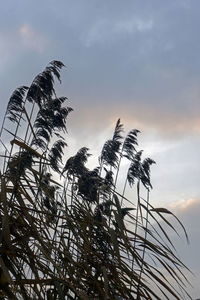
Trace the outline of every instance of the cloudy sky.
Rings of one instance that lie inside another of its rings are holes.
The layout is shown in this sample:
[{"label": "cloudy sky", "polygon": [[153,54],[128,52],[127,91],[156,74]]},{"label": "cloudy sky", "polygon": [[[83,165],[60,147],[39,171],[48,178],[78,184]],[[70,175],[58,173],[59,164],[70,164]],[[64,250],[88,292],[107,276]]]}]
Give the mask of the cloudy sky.
[{"label": "cloudy sky", "polygon": [[192,243],[187,247],[185,242],[177,241],[184,260],[197,276],[192,279],[194,287],[192,294],[194,298],[200,296],[200,262],[199,258],[200,248],[200,228],[199,224],[200,206],[200,190],[199,186],[200,172],[199,152],[200,146],[200,39],[199,31],[200,25],[200,0],[171,0],[167,1],[155,0],[108,0],[104,1],[90,0],[33,0],[22,0],[14,1],[8,0],[1,3],[0,20],[0,85],[1,119],[5,111],[8,99],[13,90],[20,85],[29,85],[34,76],[44,68],[48,62],[54,59],[63,61],[67,67],[62,73],[62,85],[57,87],[59,94],[67,96],[74,111],[69,120],[69,153],[76,151],[82,146],[88,146],[93,154],[97,154],[103,142],[110,137],[114,125],[119,116],[127,131],[134,128],[140,129],[139,143],[146,156],[151,156],[157,163],[152,169],[152,182],[154,187],[151,197],[153,205],[167,207],[174,211],[186,225]]}]

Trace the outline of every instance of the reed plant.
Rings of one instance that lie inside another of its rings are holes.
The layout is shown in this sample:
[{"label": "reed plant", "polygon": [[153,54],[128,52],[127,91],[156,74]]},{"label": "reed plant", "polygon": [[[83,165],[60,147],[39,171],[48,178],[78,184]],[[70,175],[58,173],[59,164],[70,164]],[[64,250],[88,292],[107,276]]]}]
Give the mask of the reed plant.
[{"label": "reed plant", "polygon": [[[66,159],[67,133],[67,119],[73,108],[67,106],[68,101],[67,97],[57,97],[54,85],[56,80],[60,81],[60,72],[64,65],[59,61],[52,61],[33,81],[29,87],[23,86],[14,91],[9,101],[0,133],[1,150],[0,199],[0,299],[62,299],[149,299],[192,299],[187,292],[188,281],[186,275],[189,270],[179,258],[166,227],[178,233],[171,220],[172,215],[177,221],[188,240],[185,228],[173,213],[162,207],[152,207],[150,196],[152,187],[149,168],[155,163],[151,158],[142,158],[143,152],[138,147],[138,138],[139,130],[133,128],[124,138],[123,133],[124,128],[119,118],[115,126],[113,136],[104,143],[99,158],[99,164],[91,170],[86,166],[90,155],[88,148],[83,147],[73,156]],[[129,165],[127,172],[121,175],[124,181],[123,191],[119,192],[119,175],[124,159]]]}]

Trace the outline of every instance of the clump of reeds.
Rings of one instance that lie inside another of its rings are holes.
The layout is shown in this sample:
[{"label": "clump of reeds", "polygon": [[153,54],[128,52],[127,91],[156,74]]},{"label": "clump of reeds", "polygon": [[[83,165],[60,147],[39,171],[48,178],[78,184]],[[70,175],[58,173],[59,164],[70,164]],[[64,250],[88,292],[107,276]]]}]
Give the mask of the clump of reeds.
[{"label": "clump of reeds", "polygon": [[[112,138],[106,141],[99,157],[99,165],[91,170],[87,168],[86,164],[89,157],[88,148],[84,147],[63,163],[64,148],[66,147],[67,118],[72,109],[66,106],[67,97],[57,97],[54,87],[54,78],[60,79],[60,70],[64,65],[58,61],[53,61],[33,81],[29,87],[23,86],[17,89],[10,98],[1,131],[2,159],[0,206],[0,223],[1,229],[0,242],[0,299],[146,299],[183,299],[183,294],[190,298],[186,288],[187,280],[184,274],[185,266],[176,255],[175,249],[163,224],[177,232],[165,215],[173,213],[164,208],[153,208],[150,199],[150,191],[152,187],[150,176],[150,168],[154,161],[150,158],[142,158],[142,151],[138,149],[138,129],[133,129],[123,138],[123,125],[118,119]],[[123,192],[119,194],[118,185],[121,161],[126,159],[130,166],[124,176],[124,185]],[[126,190],[131,188],[134,196],[128,199]],[[187,238],[185,229],[179,221]],[[155,287],[160,291],[160,295],[156,292]],[[58,174],[61,180],[56,180]]]}]

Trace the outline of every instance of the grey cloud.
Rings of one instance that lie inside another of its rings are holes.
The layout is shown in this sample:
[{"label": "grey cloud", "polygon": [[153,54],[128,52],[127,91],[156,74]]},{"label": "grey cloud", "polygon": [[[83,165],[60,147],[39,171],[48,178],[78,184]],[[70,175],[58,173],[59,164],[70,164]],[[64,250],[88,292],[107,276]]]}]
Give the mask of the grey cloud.
[{"label": "grey cloud", "polygon": [[[24,49],[24,44],[14,57],[10,52],[10,63],[14,66],[20,62],[20,72],[25,75],[27,67],[37,72],[34,63],[39,71],[50,59],[62,59],[69,67],[68,71],[63,73],[63,81],[66,87],[62,89],[81,110],[84,105],[96,106],[98,102],[109,107],[129,102],[133,106],[144,106],[148,109],[155,104],[158,111],[169,116],[174,112],[179,117],[187,115],[193,118],[199,108],[198,93],[199,64],[198,60],[199,50],[198,42],[199,38],[198,31],[199,20],[197,12],[199,7],[199,2],[173,1],[160,4],[160,1],[145,1],[142,6],[139,1],[128,1],[126,6],[120,1],[109,1],[100,5],[98,1],[77,1],[59,1],[59,5],[55,5],[55,1],[44,1],[38,6],[32,1],[21,1],[21,5],[15,6],[9,2],[2,11],[3,20],[0,21],[5,24],[6,13],[11,15],[9,28],[18,28],[25,24],[43,36],[49,41],[43,53],[35,53],[29,49]],[[8,47],[10,43],[4,42]],[[155,119],[157,111],[154,115]]]}]

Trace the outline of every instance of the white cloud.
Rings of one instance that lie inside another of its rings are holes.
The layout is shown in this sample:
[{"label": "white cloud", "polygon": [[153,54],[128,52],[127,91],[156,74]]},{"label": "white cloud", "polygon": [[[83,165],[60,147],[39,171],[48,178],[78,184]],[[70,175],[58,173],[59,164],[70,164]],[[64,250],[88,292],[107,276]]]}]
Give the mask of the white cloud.
[{"label": "white cloud", "polygon": [[150,30],[153,28],[153,22],[150,18],[150,20],[145,20],[140,19],[136,20],[136,27],[138,30],[138,31],[142,32]]},{"label": "white cloud", "polygon": [[22,25],[19,29],[19,31],[20,35],[26,39],[28,39],[33,38],[31,37],[35,35],[34,34],[33,30],[29,27],[31,26],[29,26],[25,24],[26,25]]},{"label": "white cloud", "polygon": [[[23,25],[16,29],[9,30],[5,31],[0,31],[0,55],[2,59],[1,58],[0,65],[0,73],[3,73],[5,68],[8,66],[9,62],[13,62],[15,57],[19,57],[19,53],[20,54],[27,50],[29,51],[32,50],[38,53],[39,51],[39,53],[43,52],[46,48],[48,42],[46,38],[39,33],[34,30],[31,26],[27,24],[23,24]],[[12,54],[15,53],[15,55]]]},{"label": "white cloud", "polygon": [[131,18],[133,19],[118,21],[110,21],[101,19],[101,20],[96,22],[83,38],[84,43],[86,47],[89,47],[97,43],[105,42],[125,33],[130,34],[134,34],[138,32],[143,33],[152,29],[154,24],[152,19],[148,19],[146,20],[139,18]]},{"label": "white cloud", "polygon": [[152,29],[153,27],[153,21],[152,19],[146,20],[141,19],[137,18],[138,19],[133,18],[135,19],[125,20],[124,20],[116,24],[115,27],[116,32],[123,33],[123,32],[130,33],[134,33],[138,31],[140,32],[144,32]]},{"label": "white cloud", "polygon": [[41,34],[36,32],[31,26],[27,24],[23,24],[18,30],[18,33],[23,44],[25,46],[29,48],[31,48],[39,52],[43,52],[46,46],[47,42],[47,41]]},{"label": "white cloud", "polygon": [[89,47],[96,43],[101,42],[107,39],[111,32],[111,28],[109,28],[108,22],[100,21],[93,25],[91,29],[90,28],[86,35],[86,36],[83,37],[83,41],[86,47]]},{"label": "white cloud", "polygon": [[170,206],[171,208],[176,210],[180,212],[186,211],[191,209],[196,206],[200,204],[200,200],[196,198],[191,198],[187,199],[182,199],[178,201],[171,203]]}]

